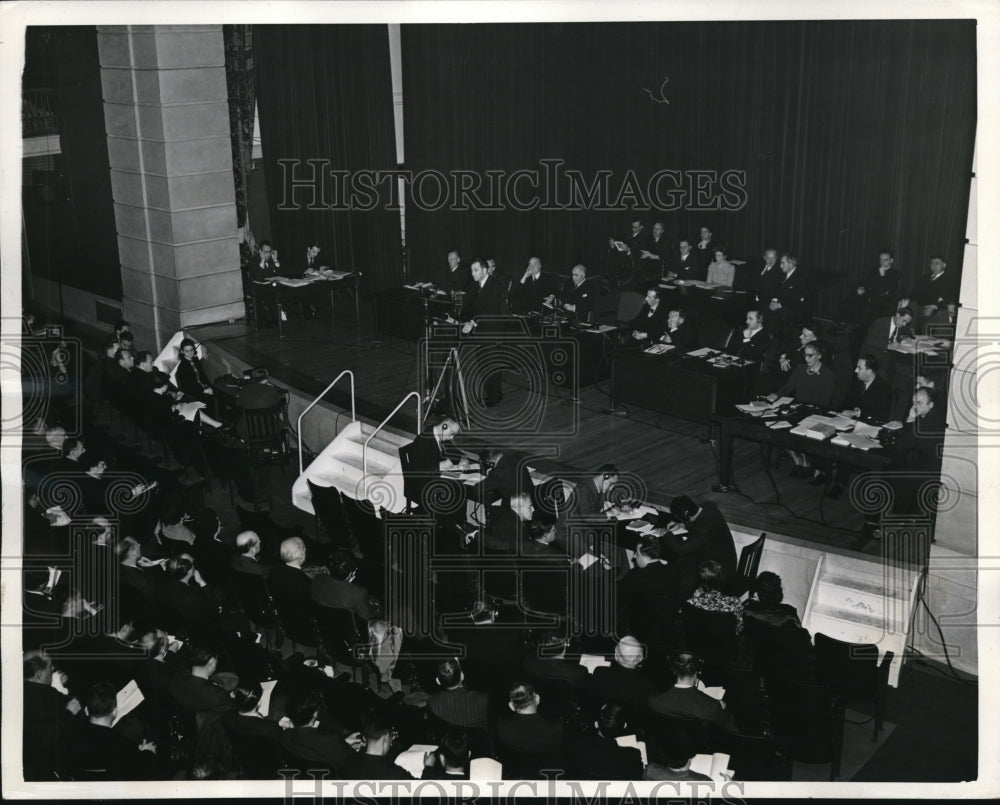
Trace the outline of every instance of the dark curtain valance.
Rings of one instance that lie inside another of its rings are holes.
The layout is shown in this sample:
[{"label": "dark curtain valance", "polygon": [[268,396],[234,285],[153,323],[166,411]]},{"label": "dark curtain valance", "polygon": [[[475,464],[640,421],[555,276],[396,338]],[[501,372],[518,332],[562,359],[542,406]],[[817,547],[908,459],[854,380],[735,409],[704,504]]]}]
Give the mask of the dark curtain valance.
[{"label": "dark curtain valance", "polygon": [[[961,266],[976,118],[975,21],[811,22],[404,26],[402,48],[407,169],[474,170],[536,168],[542,158],[556,158],[587,175],[609,169],[618,185],[630,168],[641,178],[662,169],[746,172],[746,202],[738,211],[643,213],[647,221],[662,220],[670,237],[691,236],[706,222],[734,256],[756,256],[766,243],[799,253],[805,266],[843,274],[821,294],[822,307],[830,311],[852,282],[876,264],[878,250],[891,247],[909,285],[938,250],[956,267]],[[418,276],[443,263],[448,248],[492,254],[510,274],[519,272],[532,253],[554,268],[565,271],[576,259],[600,267],[609,235],[627,232],[627,211],[433,212],[407,206],[407,230],[413,275]]]},{"label": "dark curtain valance", "polygon": [[308,199],[298,192],[293,209],[282,209],[285,174],[279,160],[297,160],[301,164],[294,177],[300,178],[310,170],[306,160],[325,160],[330,170],[393,170],[396,165],[387,26],[383,25],[334,25],[330,26],[255,26],[253,32],[254,62],[264,167],[271,207],[271,238],[285,262],[303,261],[307,242],[317,240],[329,265],[364,272],[364,286],[372,290],[401,283],[402,277],[399,212],[380,208],[369,211],[354,210],[307,209]]}]

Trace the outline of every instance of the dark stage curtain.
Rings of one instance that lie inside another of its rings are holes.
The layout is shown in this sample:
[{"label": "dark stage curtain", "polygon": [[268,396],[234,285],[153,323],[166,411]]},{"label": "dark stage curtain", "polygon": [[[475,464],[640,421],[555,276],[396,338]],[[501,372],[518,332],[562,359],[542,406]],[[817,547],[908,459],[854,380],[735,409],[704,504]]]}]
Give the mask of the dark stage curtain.
[{"label": "dark stage curtain", "polygon": [[[856,281],[876,265],[879,250],[891,247],[910,286],[935,252],[944,252],[951,268],[961,265],[975,129],[975,21],[807,22],[402,26],[406,167],[410,171],[468,169],[484,177],[487,170],[539,169],[542,158],[560,159],[590,180],[601,170],[611,171],[609,199],[614,200],[630,168],[643,185],[657,170],[745,171],[745,203],[736,211],[715,210],[711,196],[699,205],[689,195],[678,211],[641,213],[648,223],[664,221],[668,238],[696,237],[702,223],[713,227],[716,242],[730,246],[730,257],[756,258],[766,244],[799,254],[802,266],[826,278],[820,297],[822,311],[832,313]],[[449,248],[497,258],[500,268],[517,277],[533,253],[554,270],[565,272],[579,259],[598,271],[607,263],[607,237],[626,235],[630,214],[619,209],[501,211],[431,211],[407,200],[407,237],[413,277],[429,276],[442,266]],[[434,188],[427,183],[425,201],[434,202]]]},{"label": "dark stage curtain", "polygon": [[26,244],[33,274],[114,300],[122,299],[122,286],[105,125],[96,27],[90,26],[58,27],[34,27],[27,29],[24,80],[25,106],[43,96],[53,112],[54,129],[42,133],[59,135],[61,153],[52,157],[51,169],[37,170],[30,163],[46,159],[26,161],[25,183],[22,192]]},{"label": "dark stage curtain", "polygon": [[[307,209],[311,198],[301,188],[286,200],[282,160],[299,160],[294,178],[309,176],[308,160],[326,160],[328,169],[355,172],[393,170],[396,165],[388,36],[386,25],[335,25],[331,26],[255,26],[253,31],[254,57],[262,147],[268,196],[271,202],[271,239],[281,255],[282,266],[304,267],[306,243],[315,237],[322,249],[321,260],[332,267],[360,270],[364,276],[363,285],[368,291],[396,285],[403,280],[398,210],[376,209]],[[317,206],[338,201],[331,184],[329,193],[317,192],[314,197]]]},{"label": "dark stage curtain", "polygon": [[255,86],[253,64],[252,25],[224,25],[223,30],[230,125],[237,220],[238,227],[245,227],[247,218],[248,175],[252,156],[255,100]]}]

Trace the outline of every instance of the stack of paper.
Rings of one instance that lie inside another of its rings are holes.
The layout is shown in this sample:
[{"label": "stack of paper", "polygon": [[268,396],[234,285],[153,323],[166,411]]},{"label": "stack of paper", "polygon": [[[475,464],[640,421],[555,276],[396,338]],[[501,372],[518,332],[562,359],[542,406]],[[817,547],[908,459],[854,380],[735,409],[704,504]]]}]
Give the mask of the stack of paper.
[{"label": "stack of paper", "polygon": [[144,701],[144,697],[137,683],[134,679],[128,682],[122,689],[117,692],[116,699],[116,716],[111,726],[115,726],[119,721],[133,710]]},{"label": "stack of paper", "polygon": [[424,766],[424,756],[426,752],[436,752],[438,748],[436,745],[415,744],[398,755],[394,762],[413,776],[418,779],[422,777]]},{"label": "stack of paper", "polygon": [[711,755],[705,754],[695,755],[692,759],[689,767],[691,771],[705,775],[713,780],[720,781],[732,779],[732,771],[728,768],[730,759],[729,754],[715,753]]},{"label": "stack of paper", "polygon": [[595,669],[599,667],[611,667],[611,662],[604,657],[597,655],[581,654],[579,664],[585,668],[586,668],[589,674],[593,674]]},{"label": "stack of paper", "polygon": [[661,344],[656,344],[644,350],[645,354],[657,355],[662,354],[674,349],[673,345],[664,344],[660,343]]},{"label": "stack of paper", "polygon": [[614,331],[618,329],[617,327],[609,325],[604,324],[597,327],[588,328],[584,330],[584,332],[593,333],[604,333]]},{"label": "stack of paper", "polygon": [[840,446],[864,450],[868,450],[879,447],[880,443],[871,436],[854,433],[837,434],[831,439],[831,443]]},{"label": "stack of paper", "polygon": [[311,284],[314,280],[310,279],[291,278],[283,277],[275,277],[274,279],[281,285],[288,287],[300,287]]}]

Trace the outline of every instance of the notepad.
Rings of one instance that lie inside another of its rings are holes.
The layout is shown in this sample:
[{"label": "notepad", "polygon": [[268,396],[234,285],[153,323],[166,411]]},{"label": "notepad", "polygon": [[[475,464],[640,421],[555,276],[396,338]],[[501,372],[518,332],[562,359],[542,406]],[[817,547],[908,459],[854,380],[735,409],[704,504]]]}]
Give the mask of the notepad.
[{"label": "notepad", "polygon": [[580,657],[579,664],[588,670],[588,674],[593,674],[595,669],[599,667],[611,667],[611,662],[604,657],[599,655],[583,654]]},{"label": "notepad", "polygon": [[674,345],[662,344],[656,344],[644,350],[645,354],[660,355],[674,349]]},{"label": "notepad", "polygon": [[640,752],[642,763],[645,767],[648,763],[646,746],[645,742],[638,741],[635,735],[629,735],[625,736],[621,736],[615,739],[618,746],[625,748],[637,748]]},{"label": "notepad", "polygon": [[274,689],[278,680],[268,680],[261,683],[262,692],[258,708],[258,712],[263,716],[268,716],[270,707],[270,700]]},{"label": "notepad", "polygon": [[396,758],[394,762],[413,776],[418,779],[422,776],[424,767],[424,756],[426,752],[437,752],[438,745],[419,744],[415,744],[410,747],[399,754]]},{"label": "notepad", "polygon": [[112,723],[112,727],[144,701],[144,697],[136,681],[132,679],[116,694],[116,716]]},{"label": "notepad", "polygon": [[722,753],[698,754],[691,759],[689,769],[694,772],[705,775],[713,780],[731,779],[732,773],[729,768],[730,755]]}]

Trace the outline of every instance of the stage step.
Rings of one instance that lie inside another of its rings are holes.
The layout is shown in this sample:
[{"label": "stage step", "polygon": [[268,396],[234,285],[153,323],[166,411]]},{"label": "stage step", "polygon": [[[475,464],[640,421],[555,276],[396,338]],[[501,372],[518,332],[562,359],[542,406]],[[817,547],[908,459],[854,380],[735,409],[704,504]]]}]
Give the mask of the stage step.
[{"label": "stage step", "polygon": [[[308,483],[310,479],[315,485],[327,487],[333,486],[349,497],[356,500],[368,499],[377,506],[383,506],[393,514],[405,511],[406,503],[403,493],[403,480],[399,452],[400,447],[411,442],[412,438],[398,432],[382,430],[372,439],[365,452],[364,444],[374,431],[373,426],[354,421],[346,426],[309,465],[293,484],[292,495],[294,505],[304,511],[314,513]],[[368,474],[366,478],[363,468],[366,454]]]},{"label": "stage step", "polygon": [[845,642],[877,645],[882,656],[888,651],[895,653],[889,676],[890,685],[896,686],[908,636],[919,576],[916,572],[887,566],[861,558],[840,557],[828,554],[821,557],[817,565],[811,590],[802,621],[804,627],[813,635],[820,633]]}]

